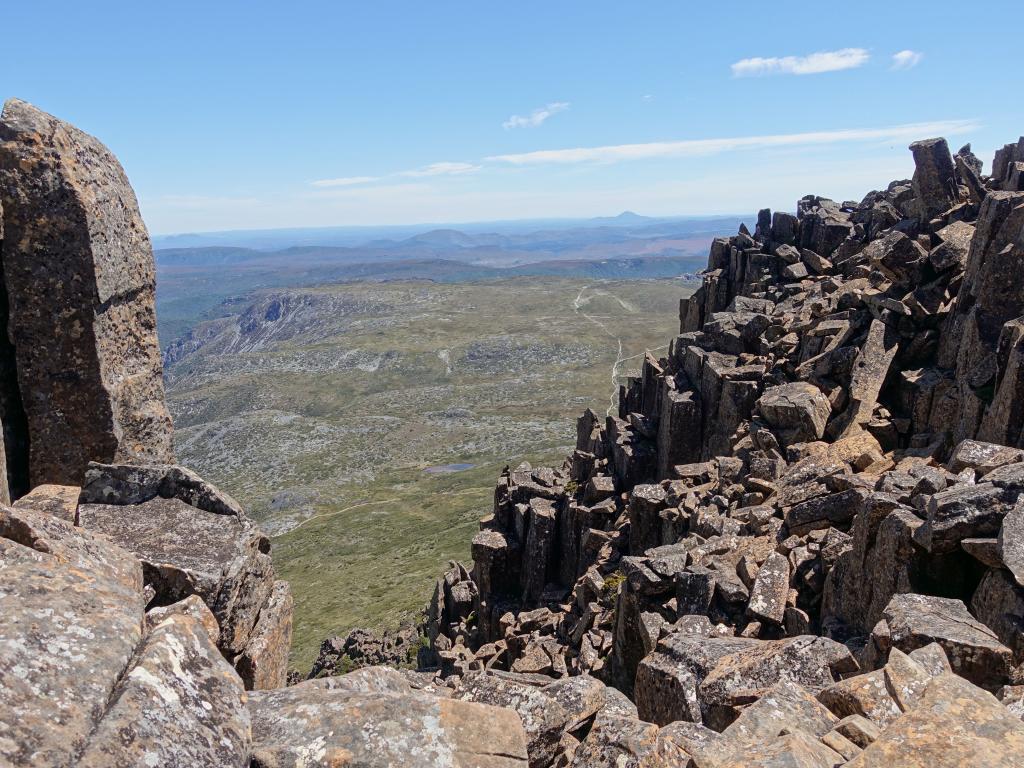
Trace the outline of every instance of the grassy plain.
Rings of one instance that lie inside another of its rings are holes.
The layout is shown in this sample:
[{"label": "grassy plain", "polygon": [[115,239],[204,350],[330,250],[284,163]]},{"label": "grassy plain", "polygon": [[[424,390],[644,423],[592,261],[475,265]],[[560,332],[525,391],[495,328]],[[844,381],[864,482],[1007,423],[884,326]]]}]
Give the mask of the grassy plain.
[{"label": "grassy plain", "polygon": [[[646,349],[661,350],[678,329],[678,301],[694,287],[675,279],[598,282],[556,277],[521,278],[449,284],[427,282],[355,283],[254,293],[231,314],[198,325],[190,342],[172,351],[166,373],[180,459],[236,496],[272,536],[278,573],[290,581],[296,602],[292,667],[306,672],[323,638],[358,626],[383,627],[417,617],[447,559],[467,560],[478,518],[489,511],[495,478],[504,464],[560,462],[574,441],[574,419],[586,406],[605,413],[621,376],[636,370]],[[470,463],[471,470],[427,473],[426,468]]]}]

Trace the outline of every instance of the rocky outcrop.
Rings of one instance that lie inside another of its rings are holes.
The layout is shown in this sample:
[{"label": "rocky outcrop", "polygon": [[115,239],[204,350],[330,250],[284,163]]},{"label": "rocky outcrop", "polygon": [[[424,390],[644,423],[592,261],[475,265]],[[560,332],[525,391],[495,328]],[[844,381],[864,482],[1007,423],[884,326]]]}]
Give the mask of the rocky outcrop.
[{"label": "rocky outcrop", "polygon": [[[794,214],[761,211],[755,231],[713,241],[701,288],[680,305],[680,332],[663,358],[645,357],[641,373],[621,389],[618,414],[602,420],[589,410],[577,423],[577,447],[561,467],[507,469],[498,481],[493,508],[473,542],[473,567],[452,566],[439,582],[423,630],[432,647],[420,657],[455,689],[482,674],[600,679],[634,699],[637,715],[597,716],[587,733],[572,733],[576,760],[705,766],[921,764],[961,758],[992,766],[1020,761],[1020,720],[991,694],[1017,689],[1024,666],[1024,543],[1024,462],[1018,344],[1024,307],[1024,198],[1015,183],[1020,143],[1001,149],[990,177],[967,146],[952,155],[944,139],[913,143],[915,175],[852,203],[805,196]],[[542,746],[531,743],[531,761],[552,765],[573,762],[554,751],[554,727]],[[664,763],[658,753],[669,742],[688,756]]]},{"label": "rocky outcrop", "polygon": [[[0,346],[0,394],[8,468],[27,466],[27,477],[16,471],[14,495],[44,483],[80,485],[88,461],[163,462],[173,461],[171,420],[165,404],[155,320],[155,279],[151,244],[134,194],[118,161],[98,140],[20,101],[9,100],[0,116],[0,203],[3,219],[2,268],[8,307],[7,326],[13,351]],[[8,373],[16,366],[17,392]]]}]

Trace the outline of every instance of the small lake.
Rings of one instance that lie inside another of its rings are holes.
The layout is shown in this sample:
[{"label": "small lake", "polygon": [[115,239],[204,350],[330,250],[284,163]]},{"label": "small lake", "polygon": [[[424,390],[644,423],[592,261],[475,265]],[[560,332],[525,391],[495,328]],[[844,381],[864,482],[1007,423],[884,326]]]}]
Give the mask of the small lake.
[{"label": "small lake", "polygon": [[450,464],[427,467],[423,471],[427,473],[435,474],[461,472],[473,468],[475,465],[467,463],[453,463],[455,464]]}]

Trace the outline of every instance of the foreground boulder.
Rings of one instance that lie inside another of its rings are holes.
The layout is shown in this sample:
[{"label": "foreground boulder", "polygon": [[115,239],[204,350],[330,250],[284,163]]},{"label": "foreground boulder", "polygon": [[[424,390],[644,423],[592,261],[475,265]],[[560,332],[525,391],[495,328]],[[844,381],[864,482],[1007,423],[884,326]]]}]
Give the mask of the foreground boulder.
[{"label": "foreground boulder", "polygon": [[34,511],[0,508],[0,701],[0,762],[17,765],[56,766],[71,764],[71,756],[83,750],[123,671],[127,668],[143,631],[142,571],[137,561],[127,552],[96,535],[81,531],[58,519]]},{"label": "foreground boulder", "polygon": [[165,404],[154,308],[155,282],[152,247],[133,191],[117,159],[96,139],[24,102],[11,99],[0,116],[0,206],[3,212],[3,270],[10,307],[9,331],[16,355],[18,384],[27,422],[30,486],[46,483],[80,485],[88,461],[168,462],[173,459],[171,419]]},{"label": "foreground boulder", "polygon": [[911,711],[897,720],[848,765],[852,768],[868,768],[881,765],[890,765],[908,768],[958,768],[965,765],[980,768],[996,768],[1024,764],[1024,723],[1011,713],[990,694],[975,687],[956,675],[943,675],[930,682]]},{"label": "foreground boulder", "polygon": [[370,768],[404,765],[413,768],[524,768],[528,765],[525,733],[517,715],[510,710],[473,703],[410,693],[355,693],[345,690],[328,690],[316,679],[282,690],[254,692],[249,697],[253,734],[252,765],[256,768],[283,768],[287,766],[319,766],[358,765]]}]

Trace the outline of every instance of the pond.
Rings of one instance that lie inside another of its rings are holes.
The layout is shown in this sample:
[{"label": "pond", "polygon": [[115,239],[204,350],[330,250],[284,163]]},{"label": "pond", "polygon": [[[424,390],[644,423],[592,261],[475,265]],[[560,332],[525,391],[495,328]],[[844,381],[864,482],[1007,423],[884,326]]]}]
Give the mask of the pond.
[{"label": "pond", "polygon": [[424,469],[424,472],[429,473],[451,473],[463,471],[473,468],[475,465],[467,463],[455,463],[453,464],[448,464],[428,467]]}]

